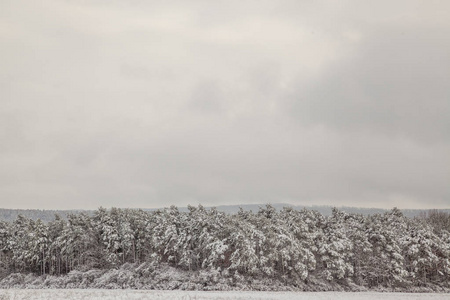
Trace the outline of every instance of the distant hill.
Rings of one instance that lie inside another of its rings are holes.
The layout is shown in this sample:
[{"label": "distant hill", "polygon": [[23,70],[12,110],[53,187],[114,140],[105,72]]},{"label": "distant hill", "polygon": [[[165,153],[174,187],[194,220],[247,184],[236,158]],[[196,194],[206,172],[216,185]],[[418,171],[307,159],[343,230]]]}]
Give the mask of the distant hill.
[{"label": "distant hill", "polygon": [[5,221],[10,222],[15,220],[18,215],[22,215],[27,218],[35,220],[40,219],[44,222],[49,222],[54,220],[56,214],[63,218],[67,218],[68,215],[77,213],[82,212],[92,213],[94,211],[74,210],[50,210],[28,209],[6,209],[0,208],[0,221]]},{"label": "distant hill", "polygon": [[[0,221],[5,221],[10,222],[15,220],[19,214],[34,220],[40,219],[45,222],[49,222],[55,219],[56,214],[63,218],[72,213],[78,213],[83,212],[90,215],[95,211],[91,210],[50,210],[28,209],[4,209],[0,208]],[[238,212],[241,208],[246,211],[258,212],[259,208],[265,206],[265,204],[245,204],[243,205],[226,205],[216,206],[216,209],[229,214]],[[283,203],[270,204],[278,210],[282,209],[284,207],[291,207],[298,210],[304,209],[315,210],[326,216],[331,214],[333,206],[312,206],[294,205]],[[382,214],[390,209],[371,208],[351,207],[343,206],[337,208],[348,213],[353,213],[365,215]],[[428,209],[401,209],[404,215],[411,218],[425,213],[429,211]],[[450,209],[437,209],[440,211],[450,213]],[[188,211],[187,207],[180,207],[179,211]],[[142,209],[145,211],[154,211],[158,209]]]}]

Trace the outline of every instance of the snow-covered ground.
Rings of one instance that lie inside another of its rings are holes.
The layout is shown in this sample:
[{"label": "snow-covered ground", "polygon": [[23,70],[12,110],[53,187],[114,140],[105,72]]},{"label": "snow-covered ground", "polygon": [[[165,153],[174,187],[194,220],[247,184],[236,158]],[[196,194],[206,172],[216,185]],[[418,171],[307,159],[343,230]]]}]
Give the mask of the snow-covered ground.
[{"label": "snow-covered ground", "polygon": [[420,294],[400,293],[384,293],[370,292],[356,293],[334,292],[250,292],[212,292],[190,291],[158,291],[152,290],[148,291],[140,290],[97,290],[93,289],[89,290],[53,289],[43,290],[18,290],[10,289],[8,290],[0,290],[0,300],[19,300],[30,299],[43,300],[60,299],[69,300],[90,299],[94,300],[99,299],[131,300],[136,299],[169,299],[192,300],[210,300],[214,299],[223,300],[228,300],[249,299],[254,300],[259,299],[266,300],[270,299],[291,300],[297,299],[302,300],[324,300],[328,299],[333,300],[348,300],[357,299],[376,300],[381,299],[386,300],[395,299],[414,300],[431,299],[435,300],[446,299],[450,299],[450,294],[440,294],[424,293]]}]

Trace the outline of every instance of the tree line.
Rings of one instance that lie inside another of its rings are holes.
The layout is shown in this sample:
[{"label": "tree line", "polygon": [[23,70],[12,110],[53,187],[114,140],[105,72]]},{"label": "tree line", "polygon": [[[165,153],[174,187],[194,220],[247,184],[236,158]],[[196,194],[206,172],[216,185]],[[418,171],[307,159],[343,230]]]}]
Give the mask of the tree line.
[{"label": "tree line", "polygon": [[175,206],[152,212],[130,209],[100,208],[91,215],[80,213],[69,214],[65,220],[57,216],[49,223],[33,220],[20,215],[12,222],[0,221],[0,279],[14,273],[32,273],[42,275],[64,275],[74,270],[113,269],[128,263],[135,264],[150,262],[156,265],[165,264],[188,271],[215,270],[222,276],[241,276],[245,277],[286,278],[304,283],[316,278],[332,282],[351,282],[360,286],[372,287],[376,286],[397,287],[434,285],[448,287],[450,279],[450,217],[448,213],[432,212],[419,218],[407,218],[396,208],[383,214],[368,215],[348,214],[334,208],[330,217],[313,210],[285,208],[279,211],[268,204],[255,213],[242,210],[235,214],[226,214],[215,209],[189,206],[187,212],[180,212]]}]

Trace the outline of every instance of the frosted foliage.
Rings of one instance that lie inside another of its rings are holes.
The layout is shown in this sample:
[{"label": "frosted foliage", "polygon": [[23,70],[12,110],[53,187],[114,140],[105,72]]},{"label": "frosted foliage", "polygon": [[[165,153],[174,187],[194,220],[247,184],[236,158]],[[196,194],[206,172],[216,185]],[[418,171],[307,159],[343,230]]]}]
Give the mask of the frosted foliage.
[{"label": "frosted foliage", "polygon": [[91,215],[80,213],[68,215],[66,220],[56,217],[54,221],[45,223],[20,216],[13,222],[0,222],[0,288],[85,288],[133,289],[228,290],[362,291],[371,290],[396,291],[441,292],[450,290],[450,236],[445,214],[432,214],[413,219],[405,217],[397,208],[385,213],[366,216],[346,213],[334,208],[330,216],[324,216],[317,211],[288,208],[277,210],[268,204],[255,213],[242,210],[234,214],[226,214],[217,210],[190,206],[183,212],[174,206],[153,212],[145,212],[141,210],[100,208]]}]

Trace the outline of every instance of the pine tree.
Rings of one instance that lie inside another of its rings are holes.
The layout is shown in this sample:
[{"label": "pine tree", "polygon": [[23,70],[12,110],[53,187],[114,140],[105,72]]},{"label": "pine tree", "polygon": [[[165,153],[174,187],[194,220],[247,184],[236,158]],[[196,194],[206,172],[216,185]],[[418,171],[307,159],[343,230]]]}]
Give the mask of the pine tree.
[{"label": "pine tree", "polygon": [[333,207],[332,214],[327,220],[324,229],[324,234],[318,245],[319,251],[319,259],[321,262],[324,269],[322,273],[324,278],[331,281],[335,279],[342,279],[353,275],[353,245],[346,233],[345,221],[348,217],[348,215],[341,211]]}]

